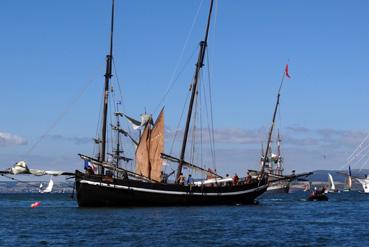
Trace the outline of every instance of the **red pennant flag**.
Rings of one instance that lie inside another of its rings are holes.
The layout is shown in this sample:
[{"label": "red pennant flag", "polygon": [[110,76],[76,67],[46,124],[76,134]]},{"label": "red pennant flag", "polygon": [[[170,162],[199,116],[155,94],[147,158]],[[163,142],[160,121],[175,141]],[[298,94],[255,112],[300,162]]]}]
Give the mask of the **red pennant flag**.
[{"label": "red pennant flag", "polygon": [[286,64],[285,71],[285,73],[286,77],[291,78],[291,76],[289,74],[288,68],[288,64]]}]

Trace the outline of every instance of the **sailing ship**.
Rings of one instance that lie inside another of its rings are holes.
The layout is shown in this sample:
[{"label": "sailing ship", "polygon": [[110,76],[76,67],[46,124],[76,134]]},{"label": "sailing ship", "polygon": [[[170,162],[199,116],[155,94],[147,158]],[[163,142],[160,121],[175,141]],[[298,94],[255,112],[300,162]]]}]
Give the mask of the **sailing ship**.
[{"label": "sailing ship", "polygon": [[[101,135],[97,142],[100,148],[98,158],[80,154],[80,157],[86,162],[88,169],[84,172],[76,170],[75,174],[76,194],[79,207],[118,206],[179,206],[194,205],[247,204],[254,203],[256,198],[265,192],[268,186],[268,174],[264,172],[264,163],[256,178],[248,182],[230,183],[218,183],[223,177],[215,172],[193,164],[185,159],[186,147],[195,99],[197,95],[199,78],[204,62],[208,41],[208,37],[214,1],[210,0],[210,4],[204,38],[200,43],[200,47],[194,75],[191,87],[191,93],[180,154],[179,158],[164,153],[164,108],[160,113],[155,122],[149,121],[144,124],[144,129],[137,144],[135,164],[135,171],[120,167],[118,162],[121,157],[121,153],[118,148],[115,156],[116,161],[109,161],[106,157],[107,118],[108,110],[110,80],[112,76],[113,42],[114,16],[114,0],[112,4],[110,41],[110,49],[106,59],[106,67]],[[186,167],[204,173],[210,174],[214,182],[207,184],[205,180],[201,183],[182,184],[182,169]],[[178,163],[174,184],[170,183],[163,178],[163,159]],[[116,125],[115,130],[119,133],[126,133]]]},{"label": "sailing ship", "polygon": [[49,182],[46,188],[43,188],[43,184],[41,182],[40,185],[39,192],[42,193],[51,193],[53,188],[54,183],[52,179],[50,178]]},{"label": "sailing ship", "polygon": [[271,147],[272,143],[272,136],[279,105],[281,93],[281,91],[285,77],[290,78],[288,70],[288,63],[284,70],[284,71],[280,85],[278,91],[277,98],[273,114],[272,123],[271,128],[269,132],[266,151],[264,152],[262,147],[261,159],[260,160],[261,165],[261,169],[268,174],[268,181],[269,185],[267,189],[268,192],[277,193],[288,193],[290,186],[290,182],[297,179],[301,177],[308,176],[312,174],[312,172],[305,173],[299,174],[295,174],[295,171],[292,171],[292,174],[288,175],[284,175],[283,160],[281,153],[281,139],[278,130],[277,143],[277,154],[274,154]]},{"label": "sailing ship", "polygon": [[338,190],[335,185],[333,178],[333,177],[329,172],[328,175],[328,186],[325,190],[325,193],[331,193],[338,192]]},{"label": "sailing ship", "polygon": [[347,192],[351,191],[352,187],[352,179],[351,168],[349,165],[349,171],[345,178],[344,190],[342,191]]}]

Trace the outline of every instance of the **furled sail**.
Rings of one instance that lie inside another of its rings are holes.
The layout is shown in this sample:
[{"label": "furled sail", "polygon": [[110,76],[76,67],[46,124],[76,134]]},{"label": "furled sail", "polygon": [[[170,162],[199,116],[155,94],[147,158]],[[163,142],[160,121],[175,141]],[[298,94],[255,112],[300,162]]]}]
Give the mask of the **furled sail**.
[{"label": "furled sail", "polygon": [[50,175],[56,176],[61,175],[69,175],[71,174],[66,172],[60,171],[51,171],[35,169],[29,169],[26,162],[24,161],[19,161],[21,162],[17,162],[13,167],[9,168],[7,172],[10,174],[14,175],[23,174],[29,174],[37,176]]},{"label": "furled sail", "polygon": [[150,160],[149,153],[150,135],[151,129],[150,131],[150,126],[151,125],[147,124],[144,129],[143,133],[141,136],[138,146],[136,150],[136,173],[140,175],[142,175],[146,177],[150,177]]},{"label": "furled sail", "polygon": [[141,121],[139,121],[133,118],[128,116],[129,115],[124,114],[124,115],[131,124],[133,129],[135,130],[139,129],[144,126],[148,123],[152,124],[152,119],[151,115],[147,114],[141,114]]},{"label": "furled sail", "polygon": [[160,176],[162,168],[163,162],[162,157],[161,159],[161,154],[164,150],[164,109],[162,109],[158,117],[152,130],[151,131],[149,149],[149,155],[150,163],[151,167],[150,178],[157,181],[160,181]]}]

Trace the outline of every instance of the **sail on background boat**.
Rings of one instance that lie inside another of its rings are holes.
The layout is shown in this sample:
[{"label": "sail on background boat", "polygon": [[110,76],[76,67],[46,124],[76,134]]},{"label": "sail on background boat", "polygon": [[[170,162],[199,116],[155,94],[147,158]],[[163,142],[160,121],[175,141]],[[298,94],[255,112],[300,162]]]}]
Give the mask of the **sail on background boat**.
[{"label": "sail on background boat", "polygon": [[335,184],[332,176],[329,172],[328,174],[328,188],[329,192],[335,192],[336,190]]},{"label": "sail on background boat", "polygon": [[346,175],[345,180],[344,190],[345,192],[350,191],[351,191],[352,187],[352,177],[351,168],[349,165],[349,173]]},{"label": "sail on background boat", "polygon": [[54,184],[53,180],[50,178],[48,185],[45,189],[42,189],[43,186],[41,182],[39,192],[42,193],[48,193],[52,192],[52,191]]}]

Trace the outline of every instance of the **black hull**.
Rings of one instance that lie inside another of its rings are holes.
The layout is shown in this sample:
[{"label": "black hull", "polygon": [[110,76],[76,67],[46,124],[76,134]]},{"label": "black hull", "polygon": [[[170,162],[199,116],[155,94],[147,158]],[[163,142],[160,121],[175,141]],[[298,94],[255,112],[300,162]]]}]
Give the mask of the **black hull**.
[{"label": "black hull", "polygon": [[174,184],[169,184],[151,183],[134,180],[124,180],[116,179],[108,181],[100,176],[90,176],[77,171],[76,174],[76,188],[78,205],[81,207],[133,207],[140,206],[144,207],[153,206],[191,206],[216,205],[254,204],[256,198],[265,192],[267,188],[267,179],[249,184],[245,184],[234,186],[203,187],[191,186],[182,186]]}]

